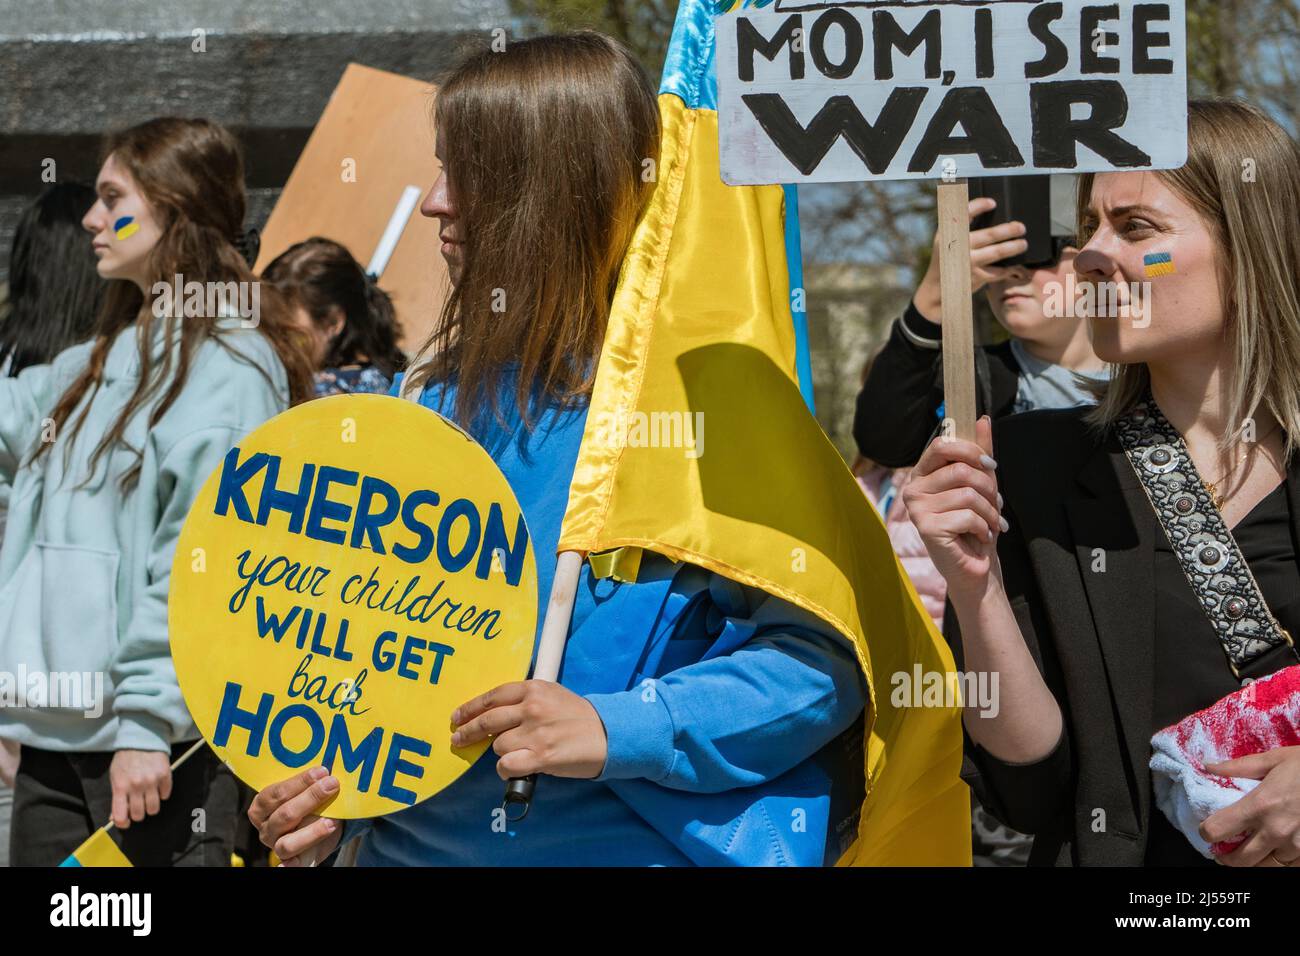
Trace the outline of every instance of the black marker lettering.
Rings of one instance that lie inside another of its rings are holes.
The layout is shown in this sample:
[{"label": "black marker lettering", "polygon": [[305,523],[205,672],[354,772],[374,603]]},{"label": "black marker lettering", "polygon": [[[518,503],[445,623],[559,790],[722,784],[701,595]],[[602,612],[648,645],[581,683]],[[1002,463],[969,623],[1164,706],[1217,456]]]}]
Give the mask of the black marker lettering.
[{"label": "black marker lettering", "polygon": [[738,76],[741,81],[750,82],[754,80],[754,54],[759,52],[766,60],[774,61],[782,46],[790,44],[789,75],[792,80],[804,79],[805,63],[802,48],[797,49],[794,40],[796,30],[802,31],[802,16],[795,14],[786,19],[773,37],[769,40],[763,37],[747,17],[735,17],[737,37]]},{"label": "black marker lettering", "polygon": [[866,120],[850,97],[841,95],[831,97],[806,127],[800,124],[779,94],[746,94],[741,97],[764,130],[786,158],[805,176],[811,174],[841,135],[874,175],[885,173],[914,120],[926,95],[925,87],[900,87],[892,90],[874,126]]},{"label": "black marker lettering", "polygon": [[[977,153],[984,168],[989,169],[1024,166],[1024,159],[986,91],[978,86],[950,89],[934,114],[908,166],[909,172],[929,172],[939,157],[965,153]],[[952,133],[960,123],[967,135],[957,136]]]},{"label": "black marker lettering", "polygon": [[[813,24],[810,37],[810,51],[816,68],[825,76],[832,79],[843,79],[849,77],[857,67],[863,51],[864,41],[860,23],[849,11],[842,9],[831,9],[822,14]],[[826,33],[832,25],[840,26],[844,37],[844,58],[840,64],[832,64],[825,50]]]},{"label": "black marker lettering", "polygon": [[901,28],[890,12],[881,10],[873,11],[874,76],[878,80],[892,79],[894,75],[892,50],[896,48],[909,57],[923,41],[925,45],[925,75],[927,79],[938,79],[941,74],[941,26],[940,11],[936,9],[926,13],[910,33]]},{"label": "black marker lettering", "polygon": [[1062,40],[1051,32],[1050,24],[1063,16],[1063,4],[1059,2],[1043,4],[1034,8],[1030,13],[1027,21],[1031,32],[1044,46],[1044,56],[1038,61],[1025,64],[1025,74],[1026,78],[1043,78],[1061,71],[1068,65],[1068,51]]},{"label": "black marker lettering", "polygon": [[[1077,167],[1077,144],[1085,145],[1114,167],[1141,167],[1151,165],[1151,157],[1113,131],[1123,126],[1127,118],[1128,100],[1123,84],[1115,80],[1087,80],[1083,81],[1063,81],[1032,84],[1030,90],[1034,164],[1039,167],[1068,169]],[[1072,119],[1072,106],[1076,103],[1088,104],[1092,111],[1086,119]]]},{"label": "black marker lettering", "polygon": [[1168,59],[1152,59],[1149,55],[1150,47],[1161,47],[1168,48],[1170,44],[1170,36],[1168,32],[1154,33],[1149,31],[1148,26],[1154,21],[1167,21],[1171,18],[1169,4],[1139,4],[1134,7],[1132,28],[1133,46],[1133,60],[1132,69],[1134,74],[1172,74],[1174,63]]},{"label": "black marker lettering", "polygon": [[[1098,37],[1099,22],[1105,20],[1114,20],[1119,18],[1119,8],[1117,3],[1104,6],[1090,6],[1082,8],[1080,13],[1081,53],[1081,73],[1092,73],[1115,74],[1120,72],[1120,62],[1118,58],[1101,56],[1093,47]],[[1113,49],[1119,45],[1119,34],[1101,30],[1100,35],[1102,49]]]},{"label": "black marker lettering", "polygon": [[975,10],[975,35],[976,77],[983,79],[994,77],[995,67],[993,35],[993,17],[992,10],[985,8]]}]

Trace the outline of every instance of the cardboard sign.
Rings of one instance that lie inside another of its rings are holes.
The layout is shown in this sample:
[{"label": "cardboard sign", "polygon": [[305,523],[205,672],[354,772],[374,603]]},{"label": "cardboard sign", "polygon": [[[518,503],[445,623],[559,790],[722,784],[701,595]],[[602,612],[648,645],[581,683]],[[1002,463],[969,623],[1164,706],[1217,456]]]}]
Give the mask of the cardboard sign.
[{"label": "cardboard sign", "polygon": [[779,2],[774,10],[735,9],[716,18],[722,175],[727,184],[748,184],[879,180],[1176,168],[1186,161],[1186,79],[1184,2],[1067,0],[1063,2],[944,0],[939,2],[842,4]]},{"label": "cardboard sign", "polygon": [[259,790],[308,766],[324,764],[341,780],[341,792],[325,813],[336,818],[372,817],[408,807],[448,786],[486,750],[488,742],[453,750],[450,715],[456,706],[502,683],[526,678],[534,642],[538,604],[535,560],[523,514],[505,478],[485,451],[455,426],[417,404],[386,396],[348,395],[317,400],[289,410],[255,430],[231,450],[195,500],[180,536],[172,571],[169,610],[172,655],[183,696],[202,735],[242,780]]},{"label": "cardboard sign", "polygon": [[[408,188],[416,187],[421,195],[428,192],[441,168],[435,156],[431,109],[436,92],[430,83],[350,63],[312,133],[262,232],[261,248],[255,270],[259,275],[269,262],[293,244],[318,235],[343,244],[364,267],[369,264]],[[391,295],[402,332],[401,346],[410,354],[424,343],[449,291],[445,262],[439,254],[438,224],[411,209],[378,285]]]}]

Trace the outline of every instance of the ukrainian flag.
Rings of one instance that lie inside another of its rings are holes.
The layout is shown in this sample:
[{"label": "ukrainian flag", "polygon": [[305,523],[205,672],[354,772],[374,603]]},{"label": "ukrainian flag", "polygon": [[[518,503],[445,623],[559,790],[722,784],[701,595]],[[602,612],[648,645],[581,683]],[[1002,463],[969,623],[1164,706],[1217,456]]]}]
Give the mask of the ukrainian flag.
[{"label": "ukrainian flag", "polygon": [[[893,553],[885,528],[801,397],[798,351],[792,300],[802,301],[795,194],[779,186],[729,187],[720,178],[713,15],[733,8],[735,1],[683,0],[679,7],[659,96],[663,135],[656,190],[622,266],[558,549],[590,553],[623,548],[632,567],[641,548],[695,564],[794,603],[818,615],[853,644],[871,692],[865,762],[868,790],[856,840],[839,863],[859,865],[970,865],[969,791],[961,781],[962,739],[959,708],[894,706],[890,678],[922,672],[953,673],[954,661]],[[608,441],[607,423],[634,412],[703,415],[707,440],[698,458],[673,450]],[[602,574],[620,562],[600,561]]]},{"label": "ukrainian flag", "polygon": [[112,837],[108,825],[98,830],[58,866],[63,867],[132,867],[132,863],[122,852]]}]

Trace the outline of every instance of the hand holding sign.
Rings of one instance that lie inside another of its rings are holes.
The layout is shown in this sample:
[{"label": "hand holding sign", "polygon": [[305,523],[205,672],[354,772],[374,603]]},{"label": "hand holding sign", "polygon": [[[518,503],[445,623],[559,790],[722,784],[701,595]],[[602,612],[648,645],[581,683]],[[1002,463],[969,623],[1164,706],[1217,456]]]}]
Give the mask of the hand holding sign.
[{"label": "hand holding sign", "polygon": [[997,564],[996,536],[1010,528],[1001,514],[1003,502],[999,492],[992,452],[992,427],[986,415],[976,423],[976,441],[936,439],[926,448],[902,494],[910,517],[925,542],[928,554],[945,580],[955,606],[961,607],[963,600],[984,594]]},{"label": "hand holding sign", "polygon": [[257,794],[248,812],[249,819],[257,830],[262,843],[274,852],[282,866],[313,866],[334,851],[342,835],[342,828],[336,821],[317,815],[338,795],[340,783],[325,767],[317,766],[267,787]]},{"label": "hand holding sign", "polygon": [[498,775],[504,780],[542,773],[562,777],[589,779],[599,776],[606,762],[607,742],[604,726],[594,707],[589,701],[556,683],[540,680],[530,680],[502,685],[462,705],[451,715],[457,729],[451,740],[454,746],[462,747],[492,739],[494,752],[500,756],[497,766]]},{"label": "hand holding sign", "polygon": [[338,818],[372,817],[408,807],[448,786],[486,750],[485,743],[450,744],[450,715],[456,706],[488,689],[527,675],[538,610],[535,563],[524,518],[508,484],[487,453],[452,424],[416,404],[382,396],[350,395],[318,400],[279,415],[239,442],[204,487],[191,510],[178,544],[169,608],[173,657],[182,691],[200,732],[245,782],[262,791],[296,771],[323,763],[341,784],[329,814]]}]

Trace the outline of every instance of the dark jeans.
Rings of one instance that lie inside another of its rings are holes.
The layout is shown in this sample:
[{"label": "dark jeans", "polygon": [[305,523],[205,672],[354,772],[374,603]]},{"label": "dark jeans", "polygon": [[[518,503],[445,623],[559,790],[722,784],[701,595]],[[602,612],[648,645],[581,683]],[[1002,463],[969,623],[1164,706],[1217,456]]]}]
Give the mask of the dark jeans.
[{"label": "dark jeans", "polygon": [[[10,864],[14,866],[57,866],[99,828],[109,822],[113,802],[109,774],[112,752],[64,753],[23,746],[16,780],[10,841]],[[122,830],[109,831],[133,866],[230,866],[240,796],[234,776],[206,745],[173,772],[171,797],[162,802],[160,812]],[[171,761],[183,754],[192,744],[174,745]]]}]

